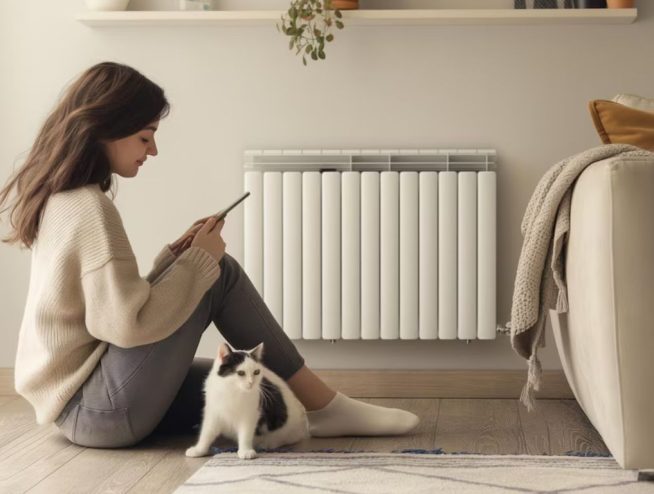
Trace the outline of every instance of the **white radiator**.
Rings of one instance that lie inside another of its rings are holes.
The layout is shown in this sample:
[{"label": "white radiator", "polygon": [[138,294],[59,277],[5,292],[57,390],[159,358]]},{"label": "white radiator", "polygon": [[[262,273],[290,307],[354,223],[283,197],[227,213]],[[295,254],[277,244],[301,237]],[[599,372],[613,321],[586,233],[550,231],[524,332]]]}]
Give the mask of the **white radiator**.
[{"label": "white radiator", "polygon": [[291,339],[387,339],[494,339],[496,335],[496,183],[495,150],[420,150],[249,150],[245,152],[244,189],[252,194],[244,203],[244,269],[280,325]]}]

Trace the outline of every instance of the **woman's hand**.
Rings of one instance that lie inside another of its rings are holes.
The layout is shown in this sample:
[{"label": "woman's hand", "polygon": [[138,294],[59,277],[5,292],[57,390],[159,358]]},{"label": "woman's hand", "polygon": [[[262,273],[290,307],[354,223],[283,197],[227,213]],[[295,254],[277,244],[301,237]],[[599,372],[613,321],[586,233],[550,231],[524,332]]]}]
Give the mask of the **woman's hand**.
[{"label": "woman's hand", "polygon": [[192,241],[191,245],[203,248],[219,262],[224,255],[226,244],[220,235],[225,222],[224,218],[218,222],[215,217],[212,217],[203,224]]},{"label": "woman's hand", "polygon": [[[210,219],[221,213],[218,213],[196,220],[193,224],[180,238],[171,244],[168,245],[176,257],[177,257],[191,246],[196,234],[205,223]],[[220,229],[222,229],[222,225],[220,225]],[[224,219],[222,220],[224,224]]]},{"label": "woman's hand", "polygon": [[197,220],[193,224],[181,237],[171,244],[169,244],[170,249],[174,254],[176,258],[187,249],[191,246],[193,240],[196,234],[208,219],[215,215],[211,215],[204,218]]},{"label": "woman's hand", "polygon": [[193,226],[195,226],[199,224],[203,224],[209,219],[216,215],[211,215],[200,219],[193,223]]}]

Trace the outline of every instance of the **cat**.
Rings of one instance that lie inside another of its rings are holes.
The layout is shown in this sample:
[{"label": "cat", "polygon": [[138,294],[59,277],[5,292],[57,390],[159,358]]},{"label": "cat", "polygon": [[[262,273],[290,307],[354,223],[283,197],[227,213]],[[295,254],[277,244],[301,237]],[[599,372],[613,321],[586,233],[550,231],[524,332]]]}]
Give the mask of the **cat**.
[{"label": "cat", "polygon": [[283,379],[262,364],[263,342],[250,350],[235,350],[227,342],[220,345],[218,355],[204,383],[205,402],[200,433],[197,444],[186,450],[186,456],[198,457],[207,455],[214,440],[221,435],[236,441],[238,445],[238,457],[242,459],[254,459],[257,455],[255,448],[273,449],[283,445],[295,443],[309,436],[309,430],[306,410]]}]

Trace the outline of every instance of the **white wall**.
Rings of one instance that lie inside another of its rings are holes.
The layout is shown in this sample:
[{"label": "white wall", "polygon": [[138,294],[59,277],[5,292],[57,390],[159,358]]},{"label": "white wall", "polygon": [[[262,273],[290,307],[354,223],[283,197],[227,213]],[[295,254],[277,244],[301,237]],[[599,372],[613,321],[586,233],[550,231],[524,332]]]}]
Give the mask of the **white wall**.
[{"label": "white wall", "polygon": [[[134,179],[120,179],[116,201],[144,275],[160,247],[178,237],[194,220],[222,208],[242,191],[242,153],[245,148],[434,147],[492,147],[498,150],[498,316],[501,322],[509,318],[515,270],[522,242],[519,229],[523,211],[539,178],[552,164],[569,155],[599,144],[587,110],[587,101],[626,92],[653,97],[654,66],[649,62],[654,39],[652,2],[641,2],[638,21],[634,25],[529,26],[348,27],[336,33],[335,42],[328,47],[327,60],[304,67],[275,27],[141,27],[89,28],[73,19],[84,7],[82,0],[2,0],[0,6],[0,180],[4,183],[14,167],[20,166],[38,130],[65,85],[91,64],[107,59],[130,64],[164,87],[173,109],[158,131],[159,157],[149,160]],[[312,368],[478,368],[523,369],[526,363],[512,352],[507,335],[490,342],[300,342],[296,344]],[[29,278],[29,252],[2,244],[0,248],[0,367],[12,367]],[[229,253],[242,261],[242,210],[233,211],[223,231]],[[541,354],[544,368],[561,368],[550,331]],[[203,339],[197,356],[213,357],[219,337],[211,325]],[[142,8],[153,0],[134,0],[130,8]],[[285,0],[270,0],[271,8],[287,5]]]}]

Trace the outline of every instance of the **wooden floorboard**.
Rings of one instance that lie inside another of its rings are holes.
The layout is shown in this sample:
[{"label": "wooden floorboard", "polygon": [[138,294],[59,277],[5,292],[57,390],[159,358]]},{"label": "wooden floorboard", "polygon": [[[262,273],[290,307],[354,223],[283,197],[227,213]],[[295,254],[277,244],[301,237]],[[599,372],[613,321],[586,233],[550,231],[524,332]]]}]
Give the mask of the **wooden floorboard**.
[{"label": "wooden floorboard", "polygon": [[133,494],[164,493],[171,493],[206,462],[207,458],[189,458],[184,455],[185,450],[194,443],[195,437],[190,435],[186,436],[176,436],[160,437],[160,447],[165,448],[166,453],[158,462],[125,492]]},{"label": "wooden floorboard", "polygon": [[[0,396],[0,493],[97,493],[101,492],[124,493],[171,493],[206,462],[208,458],[187,458],[183,452],[196,441],[193,435],[164,436],[152,435],[134,447],[122,449],[97,449],[80,447],[69,442],[53,424],[37,425],[31,405],[20,396]],[[536,409],[529,413],[516,399],[402,398],[360,398],[363,402],[413,411],[422,418],[416,431],[405,436],[366,437],[310,438],[289,448],[295,451],[326,449],[346,450],[389,451],[407,449],[431,450],[441,448],[445,453],[462,452],[485,454],[545,454],[558,455],[573,451],[609,453],[602,440],[575,400],[538,400]],[[220,447],[234,447],[234,442],[220,438],[214,444]]]},{"label": "wooden floorboard", "polygon": [[520,410],[521,418],[525,429],[525,414],[539,414],[540,418],[535,415],[531,426],[546,427],[548,432],[549,448],[549,455],[563,455],[570,451],[579,452],[593,452],[608,453],[608,450],[596,429],[592,425],[575,400],[537,400],[537,408],[528,413],[521,405]]},{"label": "wooden floorboard", "polygon": [[30,404],[21,397],[14,395],[0,405],[0,454],[4,450],[7,445],[38,428],[33,410]]},{"label": "wooden floorboard", "polygon": [[526,447],[524,437],[518,421],[518,401],[510,399],[442,399],[436,431],[435,444],[448,453],[461,452],[476,454],[526,454]]}]

